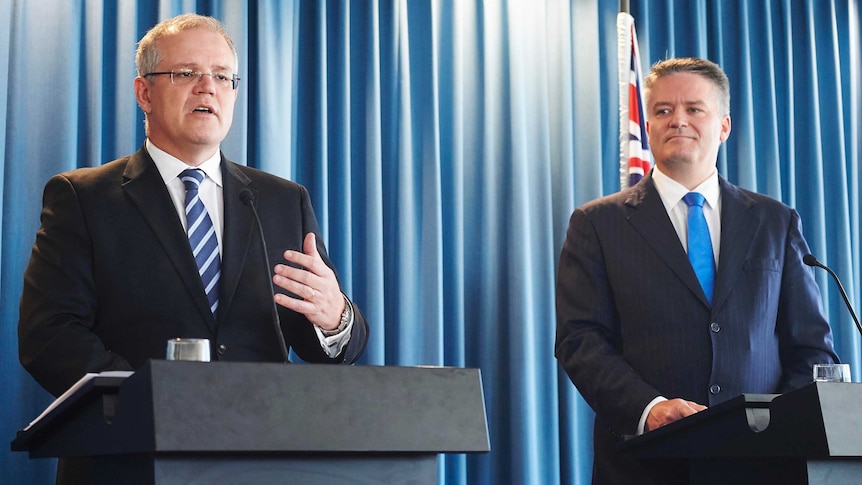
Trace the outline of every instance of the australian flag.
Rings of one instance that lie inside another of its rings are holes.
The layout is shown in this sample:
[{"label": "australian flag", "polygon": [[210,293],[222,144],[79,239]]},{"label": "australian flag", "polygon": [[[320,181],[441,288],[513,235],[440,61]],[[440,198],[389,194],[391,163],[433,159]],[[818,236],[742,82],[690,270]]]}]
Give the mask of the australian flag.
[{"label": "australian flag", "polygon": [[646,123],[641,84],[642,78],[639,52],[633,17],[627,13],[620,12],[617,19],[620,90],[620,173],[621,189],[633,186],[649,172],[651,166],[649,149],[646,131]]}]

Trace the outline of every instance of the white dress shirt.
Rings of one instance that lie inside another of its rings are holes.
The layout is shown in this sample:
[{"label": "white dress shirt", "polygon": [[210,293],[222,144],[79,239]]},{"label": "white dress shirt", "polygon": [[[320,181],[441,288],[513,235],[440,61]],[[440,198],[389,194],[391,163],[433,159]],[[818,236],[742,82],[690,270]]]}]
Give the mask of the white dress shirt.
[{"label": "white dress shirt", "polygon": [[[180,173],[189,168],[196,168],[202,170],[206,175],[199,187],[199,196],[205,207],[212,221],[217,237],[220,255],[223,254],[222,232],[224,211],[222,173],[220,168],[221,158],[220,150],[216,150],[211,157],[196,167],[191,166],[155,146],[148,138],[146,144],[146,149],[153,160],[167,188],[184,229],[188,229],[185,210],[185,186],[179,177]],[[331,359],[337,356],[349,342],[353,321],[352,319],[343,331],[330,337],[325,336],[319,327],[314,327],[322,348]]]},{"label": "white dress shirt", "polygon": [[[717,170],[713,171],[712,175],[694,189],[690,190],[661,172],[657,165],[653,170],[653,179],[654,183],[684,250],[687,254],[688,212],[689,207],[683,198],[688,192],[700,192],[706,200],[703,207],[703,211],[710,234],[716,268],[718,267],[721,229],[720,225],[721,201]],[[638,423],[637,435],[644,434],[647,417],[652,408],[658,403],[668,399],[663,396],[658,396],[646,406]]]}]

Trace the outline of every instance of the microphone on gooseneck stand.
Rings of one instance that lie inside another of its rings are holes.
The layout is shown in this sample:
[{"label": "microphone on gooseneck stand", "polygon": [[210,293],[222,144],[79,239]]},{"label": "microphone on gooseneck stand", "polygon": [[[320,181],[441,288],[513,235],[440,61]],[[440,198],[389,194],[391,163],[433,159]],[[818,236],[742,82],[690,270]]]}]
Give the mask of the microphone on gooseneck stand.
[{"label": "microphone on gooseneck stand", "polygon": [[239,196],[241,201],[246,205],[250,207],[259,233],[261,248],[263,252],[263,259],[265,266],[265,270],[264,274],[267,278],[268,286],[270,294],[272,321],[285,363],[290,363],[285,339],[280,324],[280,320],[277,309],[277,306],[273,298],[275,293],[270,272],[270,262],[268,258],[268,253],[261,222],[255,205],[254,196],[251,190],[247,188],[243,188],[240,192]]},{"label": "microphone on gooseneck stand", "polygon": [[862,327],[851,304],[844,288],[840,280],[833,270],[818,261],[816,257],[811,254],[806,254],[803,258],[804,263],[809,266],[822,268],[828,272],[836,282],[840,292],[857,328],[862,336]]}]

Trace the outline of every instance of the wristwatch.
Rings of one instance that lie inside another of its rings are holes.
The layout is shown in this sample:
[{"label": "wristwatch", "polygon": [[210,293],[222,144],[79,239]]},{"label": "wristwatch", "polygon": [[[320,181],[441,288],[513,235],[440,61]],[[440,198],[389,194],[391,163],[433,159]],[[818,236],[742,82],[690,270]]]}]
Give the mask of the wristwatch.
[{"label": "wristwatch", "polygon": [[344,331],[353,319],[353,311],[352,306],[349,300],[344,295],[345,307],[341,315],[339,326],[335,329],[331,330],[327,330],[321,329],[322,334],[326,337],[330,337],[338,334]]}]

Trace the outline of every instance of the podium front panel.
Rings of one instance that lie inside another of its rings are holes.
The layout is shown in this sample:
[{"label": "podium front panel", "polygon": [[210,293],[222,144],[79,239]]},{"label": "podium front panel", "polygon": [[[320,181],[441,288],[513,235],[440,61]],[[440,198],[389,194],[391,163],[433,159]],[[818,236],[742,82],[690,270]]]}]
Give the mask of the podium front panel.
[{"label": "podium front panel", "polygon": [[213,362],[150,361],[121,384],[115,393],[81,396],[75,408],[60,416],[47,416],[44,424],[29,432],[21,432],[12,449],[29,451],[32,457],[85,456],[152,453],[405,453],[461,453],[488,452],[489,445],[483,393],[478,369],[439,367],[402,367]]}]

